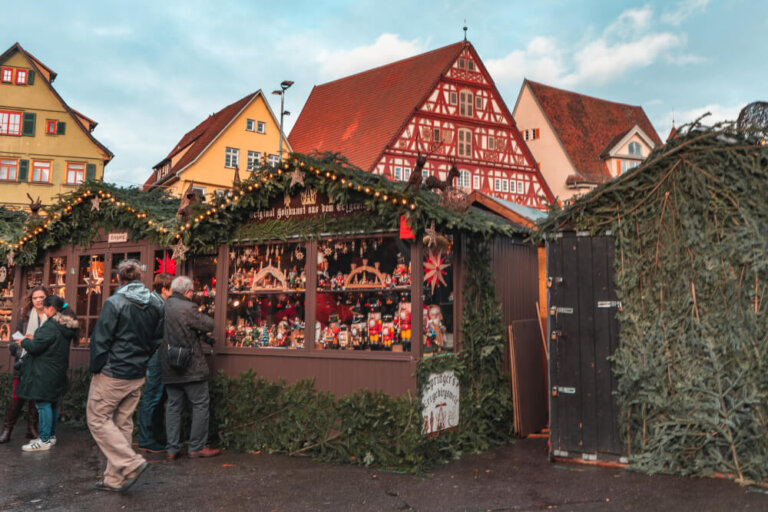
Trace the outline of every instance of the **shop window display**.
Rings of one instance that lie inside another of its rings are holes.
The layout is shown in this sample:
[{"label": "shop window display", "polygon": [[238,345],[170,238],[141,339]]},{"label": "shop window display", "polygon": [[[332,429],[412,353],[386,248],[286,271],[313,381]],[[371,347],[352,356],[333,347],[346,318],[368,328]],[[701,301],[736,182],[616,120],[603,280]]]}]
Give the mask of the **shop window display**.
[{"label": "shop window display", "polygon": [[304,345],[304,311],[306,279],[305,268],[306,248],[302,243],[281,243],[277,244],[260,244],[231,246],[230,253],[227,311],[226,341],[228,346],[262,348],[301,349]]},{"label": "shop window display", "polygon": [[424,302],[423,315],[424,337],[423,353],[426,355],[443,352],[449,352],[454,350],[454,331],[453,327],[454,299],[453,266],[453,243],[451,238],[436,234],[437,239],[425,248],[424,261]]},{"label": "shop window display", "polygon": [[11,327],[11,322],[13,310],[13,305],[14,291],[13,287],[14,283],[14,267],[4,264],[0,266],[0,341],[10,341],[12,332]]},{"label": "shop window display", "polygon": [[105,254],[85,254],[79,256],[79,260],[76,291],[76,304],[74,309],[80,319],[80,344],[87,344],[101,310],[103,301],[105,266]]},{"label": "shop window display", "polygon": [[355,350],[380,350],[398,352],[411,351],[411,323],[410,288],[411,284],[410,247],[400,240],[392,236],[349,239],[324,240],[319,243],[317,258],[317,298],[315,334],[315,349]]},{"label": "shop window display", "polygon": [[67,256],[62,256],[58,257],[50,257],[49,273],[46,285],[51,293],[58,295],[63,298],[65,297],[66,288],[65,286],[67,267]]},{"label": "shop window display", "polygon": [[[195,257],[192,276],[194,284],[195,301],[197,302],[200,311],[212,317],[214,316],[215,308],[216,286],[216,276],[217,258],[214,256],[201,256],[196,258]],[[175,260],[171,260],[173,264],[175,271]]]}]

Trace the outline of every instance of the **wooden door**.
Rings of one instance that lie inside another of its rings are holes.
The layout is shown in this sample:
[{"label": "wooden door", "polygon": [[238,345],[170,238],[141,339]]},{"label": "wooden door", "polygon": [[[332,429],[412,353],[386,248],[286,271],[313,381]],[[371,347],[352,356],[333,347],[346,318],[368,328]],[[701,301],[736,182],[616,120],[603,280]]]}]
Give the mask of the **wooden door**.
[{"label": "wooden door", "polygon": [[549,371],[550,381],[550,455],[554,457],[578,457],[589,460],[622,458],[622,446],[618,433],[618,411],[613,393],[617,389],[612,365],[608,358],[618,347],[618,324],[616,313],[620,306],[616,297],[614,283],[614,237],[593,237],[569,232],[547,243],[549,336],[550,356]]}]

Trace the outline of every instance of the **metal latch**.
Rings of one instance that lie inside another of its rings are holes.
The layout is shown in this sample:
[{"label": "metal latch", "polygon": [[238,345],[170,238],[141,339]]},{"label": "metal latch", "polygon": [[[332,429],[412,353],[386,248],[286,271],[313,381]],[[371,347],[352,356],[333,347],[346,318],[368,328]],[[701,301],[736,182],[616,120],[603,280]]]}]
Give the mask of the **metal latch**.
[{"label": "metal latch", "polygon": [[561,284],[563,281],[563,277],[559,276],[555,277],[551,276],[547,278],[547,282],[546,284],[547,288],[551,288],[554,284]]},{"label": "metal latch", "polygon": [[574,395],[576,392],[576,388],[572,387],[554,386],[552,389],[552,396],[554,397],[559,396],[557,395],[561,393],[563,394]]},{"label": "metal latch", "polygon": [[573,308],[561,307],[552,306],[550,309],[550,315],[554,316],[558,314],[573,314],[574,311]]},{"label": "metal latch", "polygon": [[555,340],[562,335],[562,332],[558,330],[552,330],[551,333],[551,340]]},{"label": "metal latch", "polygon": [[618,311],[622,311],[623,309],[622,302],[620,301],[598,301],[597,304],[597,308],[612,308],[617,307]]}]

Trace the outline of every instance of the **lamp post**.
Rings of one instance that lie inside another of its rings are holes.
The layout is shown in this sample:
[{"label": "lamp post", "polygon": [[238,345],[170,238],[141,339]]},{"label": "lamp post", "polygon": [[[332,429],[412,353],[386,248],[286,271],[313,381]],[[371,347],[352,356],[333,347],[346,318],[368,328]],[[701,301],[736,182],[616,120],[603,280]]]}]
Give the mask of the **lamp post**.
[{"label": "lamp post", "polygon": [[274,90],[272,94],[281,96],[280,119],[280,128],[279,151],[279,162],[282,163],[283,131],[283,124],[285,115],[290,115],[290,112],[284,110],[284,99],[285,91],[292,86],[294,82],[289,80],[285,80],[280,83],[281,90]]}]

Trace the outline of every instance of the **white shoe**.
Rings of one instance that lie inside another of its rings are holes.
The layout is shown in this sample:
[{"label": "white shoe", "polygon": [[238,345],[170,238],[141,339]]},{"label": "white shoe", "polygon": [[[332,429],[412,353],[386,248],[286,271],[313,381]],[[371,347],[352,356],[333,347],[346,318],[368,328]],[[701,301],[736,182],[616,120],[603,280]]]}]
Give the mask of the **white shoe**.
[{"label": "white shoe", "polygon": [[22,446],[22,451],[28,452],[41,451],[45,451],[50,450],[53,445],[50,440],[46,442],[39,439],[35,439],[26,444]]},{"label": "white shoe", "polygon": [[50,437],[49,441],[51,445],[51,446],[55,446],[57,444],[57,440],[55,435]]}]

